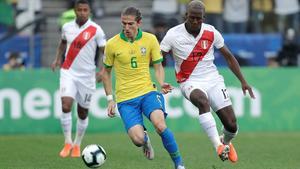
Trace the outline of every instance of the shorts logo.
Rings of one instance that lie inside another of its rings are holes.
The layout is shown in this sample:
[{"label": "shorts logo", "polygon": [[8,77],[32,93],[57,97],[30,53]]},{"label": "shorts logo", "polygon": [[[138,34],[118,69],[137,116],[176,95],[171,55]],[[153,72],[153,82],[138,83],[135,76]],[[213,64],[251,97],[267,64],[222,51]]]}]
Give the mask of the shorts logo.
[{"label": "shorts logo", "polygon": [[62,87],[61,89],[61,93],[65,93],[66,91],[66,87]]},{"label": "shorts logo", "polygon": [[91,36],[89,32],[84,32],[83,35],[82,35],[84,40],[88,40],[90,37]]},{"label": "shorts logo", "polygon": [[207,49],[208,47],[208,40],[201,40],[200,44],[201,42],[201,48],[203,49]]},{"label": "shorts logo", "polygon": [[141,47],[140,49],[141,53],[141,56],[145,56],[146,54],[146,48],[145,47]]}]

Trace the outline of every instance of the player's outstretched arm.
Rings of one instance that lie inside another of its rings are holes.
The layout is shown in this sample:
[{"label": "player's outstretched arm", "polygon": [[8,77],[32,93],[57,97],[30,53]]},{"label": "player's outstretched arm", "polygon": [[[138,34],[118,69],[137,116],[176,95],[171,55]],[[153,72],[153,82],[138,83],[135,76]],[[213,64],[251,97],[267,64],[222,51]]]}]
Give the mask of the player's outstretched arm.
[{"label": "player's outstretched arm", "polygon": [[245,96],[247,90],[251,98],[255,98],[254,94],[253,93],[252,89],[248,84],[243,75],[241,71],[240,66],[238,62],[230,51],[225,44],[221,49],[220,47],[220,51],[223,55],[228,65],[228,66],[235,75],[239,80],[241,83],[242,89]]},{"label": "player's outstretched arm", "polygon": [[61,42],[60,42],[56,51],[56,55],[54,60],[51,65],[52,72],[53,71],[55,71],[56,67],[60,67],[63,55],[66,49],[66,42],[67,44],[66,40],[61,40]]}]

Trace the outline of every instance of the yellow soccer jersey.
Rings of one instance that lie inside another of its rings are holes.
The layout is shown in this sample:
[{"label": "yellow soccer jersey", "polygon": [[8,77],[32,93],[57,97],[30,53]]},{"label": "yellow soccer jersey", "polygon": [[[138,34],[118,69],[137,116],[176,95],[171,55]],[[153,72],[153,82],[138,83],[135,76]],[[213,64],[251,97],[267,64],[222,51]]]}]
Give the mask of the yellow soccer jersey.
[{"label": "yellow soccer jersey", "polygon": [[162,62],[163,59],[160,50],[159,43],[154,35],[146,32],[142,32],[139,28],[138,34],[135,40],[131,43],[126,37],[123,32],[115,36],[108,41],[105,48],[105,54],[104,63],[105,67],[110,68],[114,67],[116,78],[116,82],[115,86],[116,90],[116,101],[120,102],[135,98],[145,94],[151,91],[156,91],[155,86],[151,79],[149,65],[151,60],[153,64]]}]

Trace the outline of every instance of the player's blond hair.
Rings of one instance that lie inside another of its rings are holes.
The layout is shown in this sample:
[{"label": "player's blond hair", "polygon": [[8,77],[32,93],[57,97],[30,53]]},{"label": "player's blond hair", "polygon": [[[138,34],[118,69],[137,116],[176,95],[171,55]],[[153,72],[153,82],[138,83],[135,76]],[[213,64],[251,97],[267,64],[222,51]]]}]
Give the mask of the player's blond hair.
[{"label": "player's blond hair", "polygon": [[124,9],[121,14],[122,16],[127,15],[135,16],[135,20],[138,22],[142,19],[142,15],[139,9],[134,7],[128,7]]}]

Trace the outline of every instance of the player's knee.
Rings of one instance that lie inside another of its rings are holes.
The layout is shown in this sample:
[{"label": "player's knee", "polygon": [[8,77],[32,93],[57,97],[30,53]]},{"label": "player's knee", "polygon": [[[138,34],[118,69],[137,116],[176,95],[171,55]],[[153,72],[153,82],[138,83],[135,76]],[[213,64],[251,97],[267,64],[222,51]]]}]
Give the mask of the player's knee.
[{"label": "player's knee", "polygon": [[88,114],[89,113],[78,113],[78,118],[82,119],[80,120],[85,120],[87,118]]},{"label": "player's knee", "polygon": [[65,113],[71,112],[71,106],[67,104],[62,104],[62,111]]},{"label": "player's knee", "polygon": [[238,129],[238,127],[236,121],[237,120],[230,120],[228,124],[226,125],[228,126],[224,126],[226,130],[232,133],[236,133]]},{"label": "player's knee", "polygon": [[142,135],[135,135],[131,136],[131,139],[134,144],[139,147],[142,147],[140,146],[144,145],[144,136]]},{"label": "player's knee", "polygon": [[82,120],[86,119],[88,115],[88,111],[82,111],[78,112],[78,118],[80,118]]},{"label": "player's knee", "polygon": [[166,124],[163,122],[159,123],[155,125],[156,132],[160,134],[161,133],[167,128]]}]

